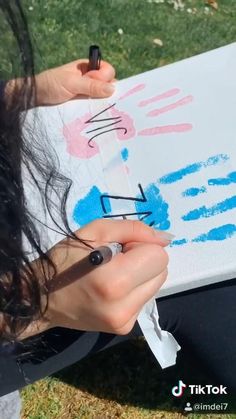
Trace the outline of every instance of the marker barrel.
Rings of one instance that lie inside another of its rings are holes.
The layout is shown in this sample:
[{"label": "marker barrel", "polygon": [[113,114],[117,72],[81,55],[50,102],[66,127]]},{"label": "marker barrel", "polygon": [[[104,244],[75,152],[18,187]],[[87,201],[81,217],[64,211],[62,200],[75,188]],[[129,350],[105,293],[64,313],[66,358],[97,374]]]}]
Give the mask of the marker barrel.
[{"label": "marker barrel", "polygon": [[112,257],[116,255],[122,251],[122,245],[119,243],[110,243],[108,244],[100,247],[91,252],[89,256],[89,259],[92,265],[98,265],[103,264],[109,262],[112,258]]}]

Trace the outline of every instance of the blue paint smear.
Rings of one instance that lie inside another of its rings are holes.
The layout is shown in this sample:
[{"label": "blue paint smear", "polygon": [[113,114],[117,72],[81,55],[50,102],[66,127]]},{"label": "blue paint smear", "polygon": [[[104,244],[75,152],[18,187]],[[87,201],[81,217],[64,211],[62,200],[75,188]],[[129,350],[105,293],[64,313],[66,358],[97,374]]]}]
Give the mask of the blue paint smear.
[{"label": "blue paint smear", "polygon": [[204,168],[224,162],[229,159],[229,156],[228,156],[224,154],[218,154],[220,155],[213,156],[209,158],[204,162],[198,162],[187,166],[177,171],[169,173],[170,174],[165,175],[158,180],[162,184],[170,184],[180,180],[184,178],[184,177],[197,172]]},{"label": "blue paint smear", "polygon": [[234,183],[236,183],[236,172],[232,172],[228,174],[227,177],[223,178],[219,178],[211,179],[208,180],[208,185],[214,185],[212,186],[218,185],[216,186],[223,185],[228,185]]},{"label": "blue paint smear", "polygon": [[208,233],[200,235],[191,241],[193,242],[197,242],[216,241],[221,241],[231,237],[236,233],[236,225],[232,224],[227,224],[210,230]]},{"label": "blue paint smear", "polygon": [[225,199],[225,200],[218,203],[213,206],[208,208],[205,206],[195,209],[189,212],[185,215],[181,217],[184,221],[189,221],[196,220],[200,218],[206,218],[225,212],[230,210],[236,208],[236,196],[232,196],[232,197]]},{"label": "blue paint smear", "polygon": [[[75,206],[73,213],[73,220],[81,226],[93,221],[93,220],[98,218],[102,218],[104,214],[100,202],[100,197],[102,194],[100,190],[95,186],[93,186],[88,193],[84,198],[79,200]],[[111,212],[111,207],[109,199],[106,200],[107,208],[106,207],[107,213]]]},{"label": "blue paint smear", "polygon": [[170,247],[174,246],[178,246],[188,243],[188,240],[186,239],[180,239],[178,240],[174,240],[170,243]]},{"label": "blue paint smear", "polygon": [[[144,190],[144,194],[146,198],[147,202],[135,202],[136,211],[139,212],[152,211],[151,215],[143,219],[143,222],[149,225],[151,223],[154,228],[162,230],[166,230],[170,228],[170,224],[168,210],[169,206],[164,200],[162,196],[158,187],[153,183],[147,186]],[[139,219],[142,219],[143,215],[139,215]],[[141,195],[136,197],[141,199]]]},{"label": "blue paint smear", "polygon": [[202,193],[204,193],[208,190],[205,189],[207,188],[203,186],[200,188],[194,187],[187,189],[183,192],[182,191],[182,196],[185,197],[191,197],[196,196]]},{"label": "blue paint smear", "polygon": [[129,153],[127,148],[123,148],[121,151],[121,153],[123,161],[127,161]]},{"label": "blue paint smear", "polygon": [[[210,230],[206,233],[202,234],[191,240],[191,242],[198,242],[217,241],[222,241],[226,239],[231,238],[235,233],[236,235],[236,225],[234,224],[228,224],[218,227],[214,228]],[[170,244],[170,247],[179,246],[189,243],[190,242],[186,239],[181,239],[177,240],[173,240]]]}]

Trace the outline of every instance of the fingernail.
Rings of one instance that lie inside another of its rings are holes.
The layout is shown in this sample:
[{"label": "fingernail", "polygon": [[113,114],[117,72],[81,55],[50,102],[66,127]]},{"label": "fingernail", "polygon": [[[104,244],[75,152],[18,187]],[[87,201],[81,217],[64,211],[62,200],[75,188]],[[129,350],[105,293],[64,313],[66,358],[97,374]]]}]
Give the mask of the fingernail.
[{"label": "fingernail", "polygon": [[165,231],[162,231],[158,230],[160,231],[155,230],[155,233],[156,237],[157,237],[164,240],[171,241],[172,241],[175,236],[176,235],[174,235],[170,233]]},{"label": "fingernail", "polygon": [[108,84],[108,83],[104,85],[103,90],[103,94],[105,95],[109,95],[109,96],[113,94],[115,90],[115,88],[113,84]]}]

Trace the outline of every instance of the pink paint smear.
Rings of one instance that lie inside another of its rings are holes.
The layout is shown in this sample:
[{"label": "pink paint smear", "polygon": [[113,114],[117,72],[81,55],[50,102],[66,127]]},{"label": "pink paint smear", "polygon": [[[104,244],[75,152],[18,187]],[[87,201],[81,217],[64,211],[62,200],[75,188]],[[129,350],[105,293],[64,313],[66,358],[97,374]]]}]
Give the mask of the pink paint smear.
[{"label": "pink paint smear", "polygon": [[86,121],[92,117],[92,116],[89,112],[82,117],[76,119],[67,125],[63,126],[63,134],[66,140],[67,147],[67,151],[70,155],[78,157],[84,159],[88,159],[94,156],[99,153],[99,148],[96,142],[92,140],[91,144],[92,148],[88,146],[88,138],[86,134],[82,134],[83,130],[87,129],[88,125]]},{"label": "pink paint smear", "polygon": [[140,91],[144,89],[146,85],[144,84],[139,84],[128,91],[123,95],[120,97],[119,96],[119,100],[122,100]]},{"label": "pink paint smear", "polygon": [[140,101],[138,104],[139,107],[142,107],[154,102],[166,99],[173,96],[178,94],[179,92],[180,94],[180,89],[176,88],[174,88],[161,94],[155,96],[151,98],[149,98],[145,100]]},{"label": "pink paint smear", "polygon": [[193,101],[193,97],[190,95],[181,99],[176,102],[161,108],[150,111],[147,115],[148,116],[152,116],[152,117],[156,116],[160,116],[159,115],[175,109],[182,106],[186,105],[192,102]]},{"label": "pink paint smear", "polygon": [[117,117],[118,116],[122,118],[122,122],[119,124],[117,124],[117,126],[121,126],[126,128],[128,133],[124,134],[125,133],[121,130],[117,130],[116,133],[118,139],[122,141],[123,140],[128,140],[134,137],[135,137],[136,132],[134,124],[134,121],[128,113],[120,111],[114,107],[115,108],[111,108],[110,112],[113,117]]},{"label": "pink paint smear", "polygon": [[168,125],[164,126],[159,126],[151,128],[147,128],[142,130],[138,132],[138,135],[145,136],[150,136],[162,134],[179,133],[187,132],[188,131],[192,130],[192,124],[185,123],[185,124]]}]

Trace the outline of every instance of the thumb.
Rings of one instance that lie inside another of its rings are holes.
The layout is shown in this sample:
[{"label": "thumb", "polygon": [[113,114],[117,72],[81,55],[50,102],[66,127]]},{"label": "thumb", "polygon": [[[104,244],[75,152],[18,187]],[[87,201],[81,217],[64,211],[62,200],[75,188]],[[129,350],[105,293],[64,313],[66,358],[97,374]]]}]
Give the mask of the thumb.
[{"label": "thumb", "polygon": [[86,76],[82,76],[79,80],[78,85],[78,94],[84,95],[95,98],[100,98],[107,97],[111,96],[114,92],[115,88],[113,84],[94,79],[91,78]]}]

